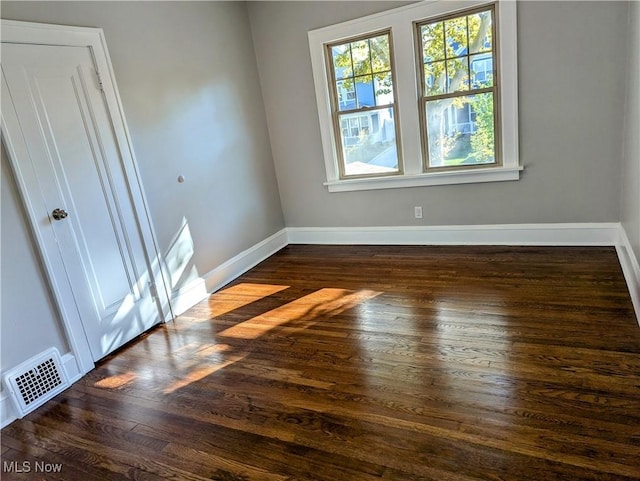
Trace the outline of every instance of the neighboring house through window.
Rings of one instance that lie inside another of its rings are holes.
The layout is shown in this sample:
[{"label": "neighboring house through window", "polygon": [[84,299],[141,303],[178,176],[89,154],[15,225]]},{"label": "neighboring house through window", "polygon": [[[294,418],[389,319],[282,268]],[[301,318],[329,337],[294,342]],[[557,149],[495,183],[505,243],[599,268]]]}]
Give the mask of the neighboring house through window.
[{"label": "neighboring house through window", "polygon": [[417,4],[308,32],[329,191],[337,191],[494,181],[517,180],[521,169],[518,158],[516,16],[516,2],[457,1],[453,0]]}]

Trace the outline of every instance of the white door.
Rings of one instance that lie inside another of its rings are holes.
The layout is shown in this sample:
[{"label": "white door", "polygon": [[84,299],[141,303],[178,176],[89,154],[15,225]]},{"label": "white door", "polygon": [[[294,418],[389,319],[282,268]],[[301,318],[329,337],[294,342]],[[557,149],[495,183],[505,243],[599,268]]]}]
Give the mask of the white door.
[{"label": "white door", "polygon": [[32,204],[29,210],[37,218],[32,223],[45,240],[48,236],[56,241],[41,245],[44,257],[59,257],[63,268],[49,274],[56,286],[66,286],[70,289],[94,362],[161,321],[145,246],[113,126],[98,77],[91,48],[78,46],[60,46],[2,43],[3,98],[2,103],[3,116],[9,107],[17,119],[26,148],[25,154],[13,161],[14,168],[31,171],[33,180],[23,185],[25,202]]}]

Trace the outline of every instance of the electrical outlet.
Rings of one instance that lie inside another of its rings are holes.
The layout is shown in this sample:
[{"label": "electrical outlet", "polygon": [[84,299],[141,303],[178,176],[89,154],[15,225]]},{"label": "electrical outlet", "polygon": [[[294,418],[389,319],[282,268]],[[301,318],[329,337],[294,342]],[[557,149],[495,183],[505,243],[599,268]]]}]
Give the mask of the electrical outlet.
[{"label": "electrical outlet", "polygon": [[423,216],[422,206],[415,206],[414,209],[414,215],[416,219],[420,219],[424,217]]}]

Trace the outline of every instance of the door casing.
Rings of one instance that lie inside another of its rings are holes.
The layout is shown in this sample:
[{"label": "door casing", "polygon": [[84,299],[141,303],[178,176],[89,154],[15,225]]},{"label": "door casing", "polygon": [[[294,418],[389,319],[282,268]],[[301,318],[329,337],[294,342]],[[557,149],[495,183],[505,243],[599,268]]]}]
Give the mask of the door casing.
[{"label": "door casing", "polygon": [[[165,280],[164,263],[159,251],[128,129],[107,48],[103,30],[98,28],[74,27],[5,20],[1,20],[1,42],[61,46],[89,47],[104,93],[106,108],[110,117],[136,220],[136,226],[139,231],[145,253],[146,268],[157,291],[156,302],[160,319],[165,321],[173,318],[168,288]],[[55,241],[51,235],[47,235],[36,223],[41,216],[41,210],[38,200],[29,196],[28,186],[35,186],[36,176],[31,166],[20,163],[18,159],[29,158],[27,147],[22,136],[16,134],[21,128],[11,102],[6,102],[2,109],[2,137],[18,187],[41,258],[50,287],[60,313],[71,352],[75,358],[79,375],[83,375],[93,369],[94,364],[82,321],[77,311],[70,285],[64,276],[56,276],[55,273],[65,272],[61,256],[47,254],[47,245]],[[2,77],[2,97],[9,98],[8,86]]]}]

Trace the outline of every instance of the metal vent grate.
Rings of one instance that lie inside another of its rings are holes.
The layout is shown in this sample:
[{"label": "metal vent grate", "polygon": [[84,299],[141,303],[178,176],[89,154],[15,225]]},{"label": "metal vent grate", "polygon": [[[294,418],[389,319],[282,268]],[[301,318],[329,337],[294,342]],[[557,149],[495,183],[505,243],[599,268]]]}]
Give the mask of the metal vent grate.
[{"label": "metal vent grate", "polygon": [[21,417],[30,412],[63,390],[68,386],[68,381],[65,376],[57,349],[51,348],[17,367],[5,376],[5,383],[9,389],[18,409]]},{"label": "metal vent grate", "polygon": [[15,382],[22,397],[26,405],[28,405],[37,400],[48,392],[63,383],[53,359],[49,359],[34,368],[17,377]]}]

